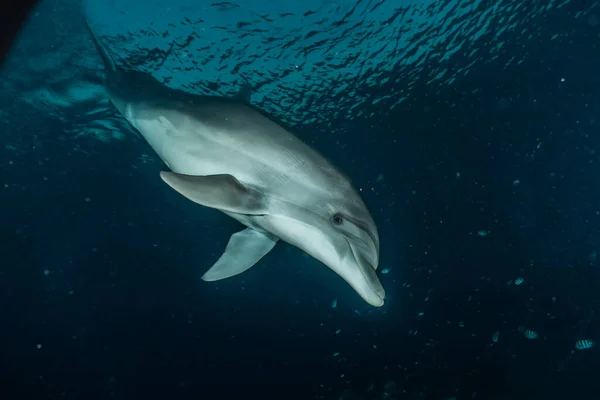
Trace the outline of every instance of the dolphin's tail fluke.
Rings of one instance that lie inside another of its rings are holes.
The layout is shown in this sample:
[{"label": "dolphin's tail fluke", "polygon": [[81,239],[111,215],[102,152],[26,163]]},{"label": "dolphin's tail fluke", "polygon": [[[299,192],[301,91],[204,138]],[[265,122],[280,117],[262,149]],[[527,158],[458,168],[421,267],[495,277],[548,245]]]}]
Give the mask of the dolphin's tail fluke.
[{"label": "dolphin's tail fluke", "polygon": [[83,18],[97,50],[102,59],[106,69],[110,73],[116,72],[117,70],[116,64],[107,50],[104,46],[95,32],[89,23],[89,22],[84,12]]}]

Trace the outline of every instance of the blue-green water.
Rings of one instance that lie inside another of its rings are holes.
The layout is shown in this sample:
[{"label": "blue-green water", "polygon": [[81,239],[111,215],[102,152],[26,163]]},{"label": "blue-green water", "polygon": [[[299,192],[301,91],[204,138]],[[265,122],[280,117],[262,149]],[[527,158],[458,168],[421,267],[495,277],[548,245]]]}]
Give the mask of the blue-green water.
[{"label": "blue-green water", "polygon": [[0,74],[0,247],[3,257],[0,267],[0,399],[262,398],[285,399],[595,399],[599,394],[600,346],[578,351],[577,340],[600,340],[600,324],[595,313],[600,285],[600,192],[598,188],[600,133],[600,3],[593,1],[363,1],[241,2],[88,0],[85,9],[120,65],[149,72],[169,86],[199,94],[232,95],[245,80],[253,87],[252,103],[279,118],[350,176],[373,214],[381,238],[380,277],[388,295],[381,309],[368,306],[336,275],[295,248],[281,243],[253,269],[229,280],[207,283],[199,279],[221,254],[230,236],[241,227],[225,215],[193,204],[166,187],[157,174],[166,167],[108,101],[102,89],[103,68],[82,21],[80,1],[44,0],[29,20]]}]

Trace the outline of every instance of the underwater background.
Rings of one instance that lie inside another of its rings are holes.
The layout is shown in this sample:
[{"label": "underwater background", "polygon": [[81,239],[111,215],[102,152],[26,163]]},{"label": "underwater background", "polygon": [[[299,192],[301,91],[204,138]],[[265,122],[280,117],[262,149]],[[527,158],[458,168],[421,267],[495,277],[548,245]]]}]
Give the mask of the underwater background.
[{"label": "underwater background", "polygon": [[[0,320],[0,399],[398,399],[597,399],[599,395],[600,323],[596,314],[600,285],[600,45],[600,2],[581,0],[539,1],[337,0],[211,2],[207,1],[45,0],[35,9],[0,71]],[[228,216],[185,200],[158,178],[165,165],[109,102],[102,88],[103,68],[81,17],[82,7],[121,66],[151,73],[166,85],[198,94],[233,96],[245,82],[253,88],[252,103],[290,125],[294,132],[344,171],[360,191],[374,218],[381,238],[379,275],[387,294],[383,308],[370,307],[337,275],[296,248],[281,243],[251,270],[222,282],[203,282],[199,277],[214,263],[240,225]]]}]

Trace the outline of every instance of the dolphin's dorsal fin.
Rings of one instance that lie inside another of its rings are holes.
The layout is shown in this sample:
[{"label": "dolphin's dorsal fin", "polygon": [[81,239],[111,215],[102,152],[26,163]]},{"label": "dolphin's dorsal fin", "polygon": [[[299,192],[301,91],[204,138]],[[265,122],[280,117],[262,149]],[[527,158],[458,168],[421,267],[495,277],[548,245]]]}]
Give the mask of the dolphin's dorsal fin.
[{"label": "dolphin's dorsal fin", "polygon": [[278,239],[274,237],[268,236],[251,228],[247,228],[232,235],[224,252],[219,259],[201,278],[205,281],[215,281],[231,277],[239,274],[249,269],[254,265],[274,247]]},{"label": "dolphin's dorsal fin", "polygon": [[181,194],[190,200],[198,204],[228,212],[249,215],[263,215],[268,214],[266,199],[260,193],[245,186],[237,180],[234,176],[226,174],[218,175],[196,176],[179,174],[172,172],[162,171],[160,175],[164,182]]}]

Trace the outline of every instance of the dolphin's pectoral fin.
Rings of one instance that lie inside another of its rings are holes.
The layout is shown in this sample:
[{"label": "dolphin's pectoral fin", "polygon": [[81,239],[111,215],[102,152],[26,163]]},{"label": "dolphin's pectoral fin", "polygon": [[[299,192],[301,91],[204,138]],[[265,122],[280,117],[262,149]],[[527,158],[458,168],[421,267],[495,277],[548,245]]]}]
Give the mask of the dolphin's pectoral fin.
[{"label": "dolphin's pectoral fin", "polygon": [[224,252],[219,259],[201,278],[205,281],[215,281],[231,277],[239,274],[249,269],[255,264],[273,248],[278,239],[275,237],[268,236],[251,228],[247,228],[232,235]]},{"label": "dolphin's pectoral fin", "polygon": [[245,186],[237,180],[234,176],[226,174],[220,175],[196,176],[179,174],[171,172],[162,171],[160,175],[163,181],[185,197],[194,202],[204,206],[234,213],[252,215],[264,215],[268,213],[267,206],[265,199],[260,193]]}]

